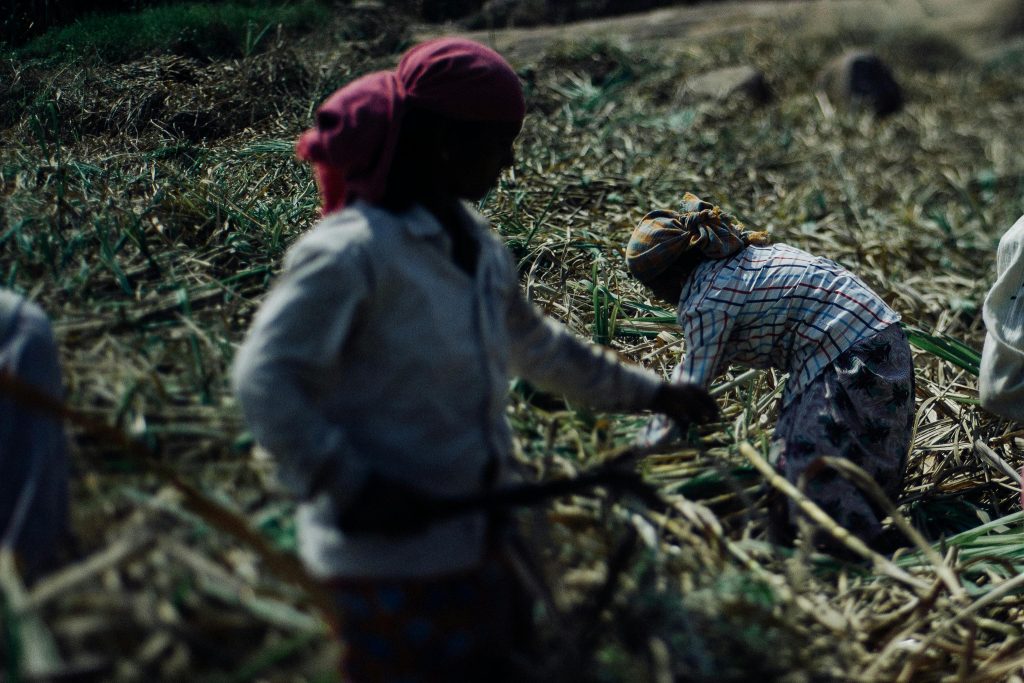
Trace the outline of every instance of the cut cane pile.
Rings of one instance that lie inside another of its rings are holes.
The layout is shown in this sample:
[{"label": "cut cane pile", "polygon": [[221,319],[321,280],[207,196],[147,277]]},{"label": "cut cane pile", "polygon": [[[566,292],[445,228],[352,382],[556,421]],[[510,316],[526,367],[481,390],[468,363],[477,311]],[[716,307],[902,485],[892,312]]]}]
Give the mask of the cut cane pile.
[{"label": "cut cane pile", "polygon": [[[668,376],[684,348],[671,312],[627,276],[621,254],[627,236],[645,210],[672,206],[691,189],[780,240],[838,260],[863,277],[916,328],[917,422],[908,475],[892,524],[917,530],[915,545],[890,557],[872,556],[821,515],[806,524],[831,531],[861,562],[820,557],[802,544],[791,550],[773,547],[764,539],[764,495],[780,483],[763,465],[784,377],[772,372],[729,372],[718,381],[722,421],[637,463],[668,504],[658,510],[610,489],[569,497],[521,515],[521,535],[535,560],[539,653],[523,664],[525,680],[637,681],[1019,680],[1024,660],[1024,519],[1014,472],[1024,463],[1021,428],[980,411],[971,354],[947,339],[982,348],[981,302],[994,274],[995,246],[1024,207],[1024,162],[1019,154],[1024,49],[1011,37],[991,42],[985,54],[961,49],[954,36],[864,28],[803,36],[795,24],[762,21],[751,28],[703,23],[672,38],[615,35],[549,44],[513,58],[526,83],[530,113],[517,146],[518,162],[481,206],[516,256],[529,298],[576,331]],[[127,434],[215,502],[238,514],[280,551],[294,552],[293,504],[274,483],[272,465],[247,437],[226,382],[232,355],[290,243],[314,223],[317,199],[311,176],[293,157],[292,142],[326,94],[361,73],[393,64],[408,27],[360,15],[321,30],[338,39],[269,40],[262,50],[242,59],[210,61],[168,54],[116,65],[85,59],[73,64],[12,59],[0,63],[0,184],[4,199],[0,238],[2,283],[29,294],[52,315],[61,346],[70,407]],[[271,572],[258,552],[192,509],[163,475],[86,427],[72,428],[76,473],[71,511],[78,544],[62,568],[24,589],[9,570],[5,573],[0,678],[20,680],[45,672],[111,680],[332,680],[336,651],[321,616],[301,588]],[[645,417],[597,414],[516,382],[509,411],[524,477],[565,478],[598,465],[633,436]],[[906,93],[906,110],[883,120],[831,105],[813,91],[817,69],[854,40],[889,60]],[[741,63],[764,71],[776,99],[760,108],[739,96],[705,103],[682,98],[679,87],[692,74]]]}]

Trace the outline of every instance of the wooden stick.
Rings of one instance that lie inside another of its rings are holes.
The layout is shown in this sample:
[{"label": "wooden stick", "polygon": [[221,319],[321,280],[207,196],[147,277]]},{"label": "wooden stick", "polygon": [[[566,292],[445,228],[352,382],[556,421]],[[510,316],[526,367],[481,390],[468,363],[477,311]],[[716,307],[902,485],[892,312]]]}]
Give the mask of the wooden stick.
[{"label": "wooden stick", "polygon": [[639,474],[622,468],[617,462],[607,466],[603,465],[571,478],[515,485],[501,488],[488,492],[461,497],[439,498],[424,504],[422,513],[434,521],[476,512],[493,512],[542,504],[556,498],[586,492],[598,487],[606,487],[612,490],[633,494],[651,507],[660,508],[667,507],[667,503],[661,499],[652,486],[643,481]]},{"label": "wooden stick", "polygon": [[974,443],[975,452],[985,461],[990,465],[1008,476],[1016,483],[1018,487],[1024,486],[1024,482],[1019,472],[1012,467],[992,449],[988,446],[980,439],[976,439]]},{"label": "wooden stick", "polygon": [[26,611],[37,610],[51,600],[74,589],[82,583],[103,572],[152,547],[156,539],[147,533],[120,538],[103,550],[54,574],[50,574],[39,581],[32,589],[21,608]]}]

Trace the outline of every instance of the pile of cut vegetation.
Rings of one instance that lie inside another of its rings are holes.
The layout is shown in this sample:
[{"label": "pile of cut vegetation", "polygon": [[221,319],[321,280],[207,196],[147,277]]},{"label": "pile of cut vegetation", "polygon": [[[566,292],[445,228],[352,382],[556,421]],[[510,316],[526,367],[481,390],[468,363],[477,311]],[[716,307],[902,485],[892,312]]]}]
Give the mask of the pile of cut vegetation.
[{"label": "pile of cut vegetation", "polygon": [[[1024,53],[1010,49],[979,61],[943,42],[939,64],[891,33],[858,32],[857,38],[892,62],[908,102],[902,112],[881,120],[828,106],[813,90],[818,69],[847,45],[839,35],[804,38],[767,22],[752,31],[707,30],[651,50],[610,39],[550,46],[515,64],[526,81],[530,112],[519,141],[517,165],[480,205],[515,255],[529,298],[576,332],[667,375],[685,348],[671,313],[627,276],[621,253],[632,226],[651,207],[673,207],[686,189],[713,200],[780,240],[835,259],[863,277],[905,317],[916,345],[917,417],[907,482],[891,523],[917,529],[916,545],[883,558],[851,545],[848,562],[769,544],[764,537],[764,495],[779,484],[763,467],[784,377],[772,372],[728,372],[716,386],[723,420],[636,463],[665,502],[657,507],[611,489],[565,497],[521,516],[522,535],[539,561],[538,655],[524,668],[523,680],[637,681],[1021,680],[1024,530],[1017,480],[1024,431],[978,409],[975,373],[983,332],[979,307],[992,276],[996,242],[1024,206],[1024,162],[1014,154],[1024,100],[1018,81]],[[293,503],[276,487],[272,467],[244,430],[226,380],[232,357],[289,244],[315,222],[317,198],[310,172],[294,159],[292,143],[324,96],[360,73],[392,64],[410,35],[401,19],[370,9],[338,17],[302,39],[271,27],[250,52],[219,60],[172,53],[112,63],[95,56],[66,61],[9,55],[0,66],[1,282],[33,297],[54,318],[75,422],[72,516],[78,546],[62,568],[25,588],[17,576],[3,575],[0,675],[11,681],[53,675],[111,680],[334,680],[336,650],[316,601],[282,559],[294,552]],[[524,473],[540,481],[569,477],[599,466],[634,437],[645,417],[596,414],[516,383],[509,412]],[[748,64],[765,73],[775,99],[760,107],[738,95],[705,102],[682,96],[680,85],[695,73]]]}]

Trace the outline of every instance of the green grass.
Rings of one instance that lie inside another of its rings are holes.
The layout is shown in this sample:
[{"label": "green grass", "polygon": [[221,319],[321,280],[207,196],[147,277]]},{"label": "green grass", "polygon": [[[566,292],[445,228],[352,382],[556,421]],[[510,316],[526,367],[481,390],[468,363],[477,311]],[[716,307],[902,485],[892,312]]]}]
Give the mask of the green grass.
[{"label": "green grass", "polygon": [[185,3],[149,8],[139,12],[89,16],[65,27],[53,29],[15,50],[15,56],[21,58],[37,58],[57,56],[64,58],[94,55],[110,61],[120,62],[155,53],[174,53],[207,58],[246,56],[260,49],[278,26],[288,29],[305,29],[324,23],[331,13],[327,6],[315,0],[302,0],[294,3]]},{"label": "green grass", "polygon": [[[1024,512],[1018,511],[943,539],[933,547],[939,552],[944,554],[951,546],[959,550],[958,558],[965,578],[992,575],[1010,579],[1024,570]],[[897,564],[904,567],[910,567],[927,565],[927,561],[920,552],[913,552],[898,558]],[[969,584],[976,592],[981,591],[975,585]]]},{"label": "green grass", "polygon": [[912,326],[905,326],[905,330],[910,343],[920,349],[938,357],[964,370],[977,377],[980,371],[981,354],[975,349],[961,341],[948,335],[934,335]]}]

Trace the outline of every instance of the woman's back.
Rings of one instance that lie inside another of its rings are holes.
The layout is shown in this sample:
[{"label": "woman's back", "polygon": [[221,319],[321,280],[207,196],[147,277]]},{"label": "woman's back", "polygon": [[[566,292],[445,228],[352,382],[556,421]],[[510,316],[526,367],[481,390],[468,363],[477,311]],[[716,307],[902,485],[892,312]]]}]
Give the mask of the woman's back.
[{"label": "woman's back", "polygon": [[832,260],[784,244],[747,247],[729,259],[705,261],[697,267],[683,288],[678,314],[688,345],[687,362],[691,364],[688,377],[709,379],[729,361],[752,367],[772,367],[791,373],[783,403],[802,389],[853,343],[898,321],[900,317],[855,275]]}]

